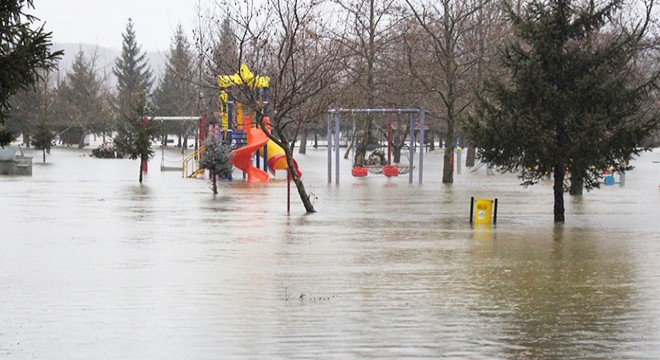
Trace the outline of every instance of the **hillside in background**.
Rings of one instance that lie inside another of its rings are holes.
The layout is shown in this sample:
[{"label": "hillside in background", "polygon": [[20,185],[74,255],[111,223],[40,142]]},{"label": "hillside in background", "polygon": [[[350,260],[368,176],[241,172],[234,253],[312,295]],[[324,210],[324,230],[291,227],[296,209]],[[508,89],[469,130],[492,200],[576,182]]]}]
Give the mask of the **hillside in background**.
[{"label": "hillside in background", "polygon": [[[121,55],[121,49],[107,48],[94,45],[78,43],[54,43],[52,50],[64,50],[64,55],[61,59],[59,69],[60,76],[62,79],[71,67],[77,53],[82,50],[85,54],[86,59],[96,58],[96,68],[100,76],[107,74],[110,86],[114,87],[116,83],[112,70],[115,59]],[[156,86],[159,78],[162,74],[164,70],[166,61],[166,54],[162,52],[147,52],[146,56],[155,77],[154,82],[154,86]]]}]

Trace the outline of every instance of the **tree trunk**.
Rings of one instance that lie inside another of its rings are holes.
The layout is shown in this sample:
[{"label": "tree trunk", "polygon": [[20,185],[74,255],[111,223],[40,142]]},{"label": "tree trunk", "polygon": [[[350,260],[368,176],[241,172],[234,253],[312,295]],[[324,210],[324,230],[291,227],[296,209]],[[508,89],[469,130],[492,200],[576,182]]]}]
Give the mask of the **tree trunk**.
[{"label": "tree trunk", "polygon": [[448,126],[445,151],[444,155],[443,168],[443,176],[442,183],[453,183],[453,173],[454,141],[454,129],[452,124],[449,124],[448,120]]},{"label": "tree trunk", "polygon": [[143,160],[141,160],[139,168],[140,169],[139,174],[139,183],[141,184],[143,180],[142,162],[142,161]]},{"label": "tree trunk", "polygon": [[43,163],[47,162],[46,161],[46,148],[45,146],[42,150],[43,158]]},{"label": "tree trunk", "polygon": [[564,166],[560,164],[554,167],[554,184],[553,188],[554,192],[554,223],[563,223],[565,220],[564,197],[563,199],[564,187]]},{"label": "tree trunk", "polygon": [[354,166],[363,166],[365,162],[366,155],[371,129],[372,120],[368,115],[364,123],[361,135],[360,137],[356,137],[355,141],[357,142],[356,150],[354,160]]},{"label": "tree trunk", "polygon": [[470,168],[474,166],[476,161],[476,151],[475,147],[470,144],[468,144],[468,148],[466,156],[466,160],[465,164],[466,168]]},{"label": "tree trunk", "polygon": [[210,170],[210,174],[212,181],[212,188],[213,194],[217,194],[218,193],[217,188],[217,178],[213,170]]},{"label": "tree trunk", "polygon": [[83,149],[85,145],[84,139],[85,140],[86,131],[83,128],[81,133],[79,141],[78,146],[79,149]]},{"label": "tree trunk", "polygon": [[350,152],[353,146],[356,139],[356,135],[355,128],[352,134],[351,139],[347,147],[344,155],[344,159],[348,159],[349,157]]},{"label": "tree trunk", "polygon": [[23,142],[25,143],[26,147],[26,148],[30,148],[31,144],[30,143],[30,134],[29,130],[25,130],[24,132],[23,130]]},{"label": "tree trunk", "polygon": [[571,167],[570,172],[571,173],[570,180],[569,195],[574,196],[578,196],[583,194],[584,180],[585,172],[580,170],[575,167]]},{"label": "tree trunk", "polygon": [[301,134],[300,144],[298,153],[301,154],[306,154],[306,148],[308,136],[309,131],[307,127],[304,127]]},{"label": "tree trunk", "polygon": [[433,131],[429,131],[428,134],[429,139],[430,137],[430,144],[429,151],[431,152],[435,151],[434,135],[435,135]]},{"label": "tree trunk", "polygon": [[[318,147],[318,133],[315,129],[314,134],[314,144],[313,146],[316,150]],[[328,146],[330,146],[329,143]]]},{"label": "tree trunk", "polygon": [[308,194],[307,194],[303,183],[295,169],[290,149],[285,149],[285,153],[290,176],[292,180],[296,186],[298,193],[306,211],[308,214],[316,212]]}]

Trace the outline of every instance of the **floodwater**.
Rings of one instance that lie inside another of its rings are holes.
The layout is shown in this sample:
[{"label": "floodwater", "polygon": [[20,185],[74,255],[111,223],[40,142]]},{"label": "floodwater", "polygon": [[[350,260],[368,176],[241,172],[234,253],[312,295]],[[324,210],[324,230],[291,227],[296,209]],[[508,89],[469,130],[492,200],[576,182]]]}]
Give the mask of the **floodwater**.
[{"label": "floodwater", "polygon": [[[348,161],[343,161],[341,183],[328,185],[325,148],[297,156],[308,192],[313,194],[317,214],[307,215],[293,192],[291,214],[286,214],[286,181],[254,186],[238,181],[221,184],[217,197],[211,193],[207,180],[182,179],[179,172],[159,172],[160,153],[152,160],[143,184],[138,184],[138,161],[88,158],[87,153],[71,149],[54,149],[44,165],[36,152],[33,177],[0,177],[0,359],[337,359],[364,358],[572,359],[660,359],[660,178],[660,149],[640,156],[623,186],[607,186],[576,199],[566,195],[566,223],[556,227],[552,221],[552,183],[522,189],[514,175],[486,176],[485,170],[457,174],[453,185],[441,185],[441,152],[426,153],[423,184],[409,184],[407,176],[351,178]],[[499,198],[497,226],[475,229],[467,222],[471,196]]]}]

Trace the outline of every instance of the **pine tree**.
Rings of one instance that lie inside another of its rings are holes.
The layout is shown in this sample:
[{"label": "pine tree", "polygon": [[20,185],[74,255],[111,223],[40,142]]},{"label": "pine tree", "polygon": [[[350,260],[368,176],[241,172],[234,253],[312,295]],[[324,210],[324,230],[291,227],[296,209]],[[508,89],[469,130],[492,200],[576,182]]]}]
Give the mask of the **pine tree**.
[{"label": "pine tree", "polygon": [[[184,33],[183,27],[179,25],[173,38],[167,59],[165,72],[153,94],[154,104],[157,114],[161,116],[189,116],[196,115],[197,103],[196,105],[197,95],[193,81],[195,70],[194,58],[190,49],[190,44]],[[162,129],[166,134],[174,132],[178,133],[180,138],[186,135],[191,127],[189,123],[180,123],[178,122],[165,125]]]},{"label": "pine tree", "polygon": [[518,13],[509,5],[508,12],[515,30],[515,38],[505,47],[502,64],[510,71],[510,79],[496,79],[488,84],[488,91],[483,97],[478,114],[470,122],[469,133],[482,159],[507,171],[522,171],[523,185],[532,185],[551,174],[554,179],[554,222],[565,221],[563,194],[565,190],[564,177],[569,169],[571,182],[582,182],[587,189],[597,186],[603,169],[613,166],[618,170],[625,170],[628,161],[642,150],[639,145],[658,125],[658,113],[650,115],[647,107],[658,84],[658,71],[643,78],[640,69],[637,65],[648,52],[643,51],[649,17],[639,20],[640,26],[628,30],[614,22],[613,17],[622,7],[622,1],[614,0],[597,6],[592,2],[581,5],[571,0],[550,0],[546,1],[532,1],[523,13]]},{"label": "pine tree", "polygon": [[88,60],[81,49],[76,55],[70,71],[67,73],[65,78],[57,90],[58,105],[60,110],[63,124],[69,127],[74,127],[80,130],[78,133],[80,137],[77,139],[78,147],[83,149],[85,136],[98,124],[103,117],[108,116],[105,110],[102,82],[96,73],[93,56]]},{"label": "pine tree", "polygon": [[55,67],[58,59],[63,55],[62,51],[51,52],[51,33],[45,31],[43,25],[34,30],[33,25],[39,19],[25,12],[26,8],[33,8],[33,0],[9,0],[1,2],[0,11],[0,146],[7,144],[12,140],[12,135],[4,126],[10,106],[9,99],[21,89],[27,89],[37,81],[43,78],[43,70],[48,70]]},{"label": "pine tree", "polygon": [[50,153],[52,142],[55,138],[55,134],[53,130],[52,131],[52,126],[48,119],[41,117],[35,129],[34,134],[32,140],[35,148],[42,150],[43,162],[46,163],[46,152]]},{"label": "pine tree", "polygon": [[117,78],[117,104],[119,116],[117,134],[114,139],[118,152],[122,153],[132,159],[141,159],[140,165],[139,182],[143,181],[143,170],[154,152],[151,145],[158,130],[156,124],[146,118],[149,110],[148,95],[152,81],[152,74],[146,59],[146,53],[142,52],[137,42],[132,20],[129,18],[125,33],[123,33],[123,44],[121,56],[116,59],[113,72]]},{"label": "pine tree", "polygon": [[212,190],[214,194],[217,194],[217,182],[218,178],[229,178],[233,171],[233,167],[231,163],[229,154],[231,149],[218,138],[214,136],[211,136],[206,140],[204,153],[200,164],[201,168],[209,170],[212,184]]},{"label": "pine tree", "polygon": [[134,110],[138,108],[144,108],[147,104],[150,89],[152,85],[152,72],[146,58],[146,52],[142,52],[141,48],[138,44],[136,38],[133,21],[129,18],[125,32],[122,35],[123,39],[121,56],[115,60],[115,65],[113,72],[117,79],[117,104],[119,111],[120,117],[124,118],[135,115]]},{"label": "pine tree", "polygon": [[26,146],[30,147],[32,139],[37,128],[42,121],[46,121],[50,122],[55,119],[56,108],[55,103],[55,96],[52,84],[51,73],[46,70],[41,70],[41,78],[34,83],[31,88],[19,90],[10,100],[11,108],[6,125],[9,130],[15,134],[20,132],[23,136],[23,141]]}]

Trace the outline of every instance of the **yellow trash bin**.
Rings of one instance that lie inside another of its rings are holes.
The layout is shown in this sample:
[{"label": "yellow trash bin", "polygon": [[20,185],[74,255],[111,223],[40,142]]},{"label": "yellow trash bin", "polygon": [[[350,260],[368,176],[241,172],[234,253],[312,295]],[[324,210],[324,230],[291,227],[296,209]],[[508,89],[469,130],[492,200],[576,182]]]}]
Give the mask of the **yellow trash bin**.
[{"label": "yellow trash bin", "polygon": [[473,210],[471,219],[474,219],[474,224],[488,224],[492,221],[494,224],[496,218],[493,215],[495,210],[494,209],[497,205],[497,199],[491,199],[478,198],[473,200],[472,206]]}]

